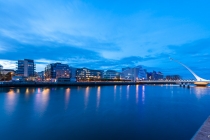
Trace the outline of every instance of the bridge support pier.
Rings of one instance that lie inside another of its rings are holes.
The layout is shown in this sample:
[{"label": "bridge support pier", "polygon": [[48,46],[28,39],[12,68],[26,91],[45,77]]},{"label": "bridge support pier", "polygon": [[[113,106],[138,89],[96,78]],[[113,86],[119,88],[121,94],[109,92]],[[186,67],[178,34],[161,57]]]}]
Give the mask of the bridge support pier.
[{"label": "bridge support pier", "polygon": [[208,84],[208,82],[198,81],[193,83],[197,86],[207,86]]}]

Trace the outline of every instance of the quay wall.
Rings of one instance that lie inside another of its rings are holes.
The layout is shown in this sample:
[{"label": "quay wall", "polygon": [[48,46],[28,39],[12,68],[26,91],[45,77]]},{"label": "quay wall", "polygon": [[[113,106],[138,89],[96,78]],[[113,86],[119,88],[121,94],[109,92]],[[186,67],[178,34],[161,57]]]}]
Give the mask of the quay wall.
[{"label": "quay wall", "polygon": [[167,82],[169,81],[146,81],[130,82],[100,82],[96,81],[98,82],[59,82],[55,83],[51,82],[2,82],[0,83],[0,87],[32,87],[49,86],[95,86],[112,85],[136,85],[153,84],[151,85],[158,84],[180,84],[175,81]]}]

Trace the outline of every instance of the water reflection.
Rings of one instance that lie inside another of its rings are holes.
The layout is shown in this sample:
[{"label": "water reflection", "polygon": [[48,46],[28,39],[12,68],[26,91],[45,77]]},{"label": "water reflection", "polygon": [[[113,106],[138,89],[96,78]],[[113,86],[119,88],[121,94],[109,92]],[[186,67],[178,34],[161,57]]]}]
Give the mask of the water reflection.
[{"label": "water reflection", "polygon": [[97,108],[99,108],[100,100],[101,88],[102,87],[98,86],[97,91]]},{"label": "water reflection", "polygon": [[127,99],[129,99],[129,95],[130,85],[127,85],[127,96],[126,94]]},{"label": "water reflection", "polygon": [[26,88],[25,94],[29,94],[29,88]]},{"label": "water reflection", "polygon": [[200,98],[208,92],[205,92],[209,89],[206,87],[194,87],[195,93],[197,98]]},{"label": "water reflection", "polygon": [[65,92],[65,109],[69,108],[68,107],[68,105],[70,98],[70,88],[67,88]]},{"label": "water reflection", "polygon": [[[209,114],[210,110],[210,88],[202,88],[196,87],[190,88],[193,94],[190,94],[190,89],[179,87],[173,88],[174,96],[172,99],[170,93],[171,90],[161,86],[141,85],[126,86],[122,86],[122,100],[120,100],[118,95],[120,86],[102,86],[80,87],[80,91],[77,91],[77,87],[72,87],[68,90],[66,86],[63,90],[59,87],[44,88],[35,88],[35,93],[31,93],[31,88],[29,88],[29,101],[25,101],[25,94],[26,88],[20,88],[20,94],[16,94],[16,88],[10,90],[10,88],[0,88],[0,98],[2,102],[0,105],[2,123],[0,123],[1,135],[1,139],[14,139],[18,136],[22,139],[27,139],[31,137],[35,139],[59,139],[61,134],[69,139],[83,139],[85,135],[85,139],[98,139],[99,136],[104,136],[104,139],[110,139],[113,137],[105,135],[115,132],[117,138],[122,139],[126,138],[135,139],[139,139],[143,138],[148,139],[157,139],[157,134],[160,139],[170,139],[172,134],[174,139],[190,139],[192,134],[190,132],[194,133],[197,125],[203,122]],[[174,126],[173,129],[168,129],[170,135],[165,136],[165,131],[168,126]],[[85,98],[89,100],[88,104],[88,108],[84,111],[84,103]],[[155,136],[148,137],[148,133],[145,133],[149,128]],[[63,110],[63,109],[68,98],[68,110]],[[12,114],[7,113],[6,107],[11,110]],[[185,128],[189,128],[189,131],[186,136]],[[200,100],[196,97],[197,94],[202,96]],[[116,99],[114,102],[114,90],[116,95]],[[93,135],[93,132],[97,132],[97,136]],[[130,96],[128,101],[125,96]],[[150,129],[152,125],[156,129]],[[7,104],[12,104],[11,106],[7,106]],[[126,128],[120,126],[128,126]],[[100,127],[102,131],[98,131]],[[193,125],[192,128],[188,126]],[[98,109],[95,108],[99,105]]]},{"label": "water reflection", "polygon": [[41,90],[40,88],[39,88],[36,95],[35,100],[35,110],[36,110],[41,113],[44,113],[48,104],[49,98],[50,89],[48,88],[47,88],[42,91]]},{"label": "water reflection", "polygon": [[27,100],[29,96],[29,88],[26,88],[25,92],[25,96]]},{"label": "water reflection", "polygon": [[37,93],[41,93],[41,89],[39,87],[37,90]]},{"label": "water reflection", "polygon": [[144,105],[145,97],[145,86],[142,86],[142,102]]},{"label": "water reflection", "polygon": [[120,101],[122,98],[122,86],[120,86]]},{"label": "water reflection", "polygon": [[114,100],[116,100],[116,85],[114,85]]},{"label": "water reflection", "polygon": [[87,108],[89,97],[89,87],[90,86],[86,87],[85,92],[85,101],[84,99],[85,103],[85,110]]},{"label": "water reflection", "polygon": [[18,89],[20,88],[16,89],[16,93],[20,93],[20,89]]},{"label": "water reflection", "polygon": [[139,85],[136,85],[136,103],[138,103],[138,93]]},{"label": "water reflection", "polygon": [[30,94],[30,93],[34,93],[35,91],[35,89],[33,88],[26,88],[25,92],[25,96],[27,100],[28,98]]},{"label": "water reflection", "polygon": [[17,98],[15,93],[13,89],[9,89],[11,90],[8,92],[7,91],[6,98],[5,107],[6,111],[10,114],[14,111],[16,103],[17,103]]}]

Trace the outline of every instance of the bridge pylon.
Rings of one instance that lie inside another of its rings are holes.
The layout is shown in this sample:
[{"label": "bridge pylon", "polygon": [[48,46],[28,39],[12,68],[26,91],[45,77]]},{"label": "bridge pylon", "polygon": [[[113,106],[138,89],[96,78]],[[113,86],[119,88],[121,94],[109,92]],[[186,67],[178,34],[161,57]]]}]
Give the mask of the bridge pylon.
[{"label": "bridge pylon", "polygon": [[196,74],[188,67],[182,63],[174,59],[169,57],[169,59],[181,65],[187,69],[196,79],[196,80],[198,80],[193,83],[197,86],[207,86],[209,84],[210,80],[207,80],[200,77]]}]

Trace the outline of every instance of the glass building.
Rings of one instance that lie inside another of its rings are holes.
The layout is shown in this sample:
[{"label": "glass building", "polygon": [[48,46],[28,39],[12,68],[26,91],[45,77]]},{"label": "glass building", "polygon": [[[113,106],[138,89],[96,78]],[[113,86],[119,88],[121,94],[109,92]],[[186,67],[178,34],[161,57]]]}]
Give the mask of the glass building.
[{"label": "glass building", "polygon": [[60,78],[70,78],[70,68],[68,64],[57,63],[54,63],[47,65],[45,69],[45,80],[54,80]]},{"label": "glass building", "polygon": [[22,60],[18,60],[17,64],[17,68],[16,75],[21,76],[27,77],[31,77],[35,76],[35,67],[34,60],[26,59]]},{"label": "glass building", "polygon": [[106,79],[120,79],[121,77],[121,73],[114,70],[108,70],[103,73],[103,78]]},{"label": "glass building", "polygon": [[137,66],[133,68],[125,68],[123,72],[122,70],[122,75],[124,79],[129,80],[130,80],[134,81],[147,79],[147,76],[145,70],[141,67],[143,66]]},{"label": "glass building", "polygon": [[93,70],[86,68],[78,68],[76,72],[76,75],[77,81],[84,80],[92,80],[101,79],[103,75],[103,70]]}]

